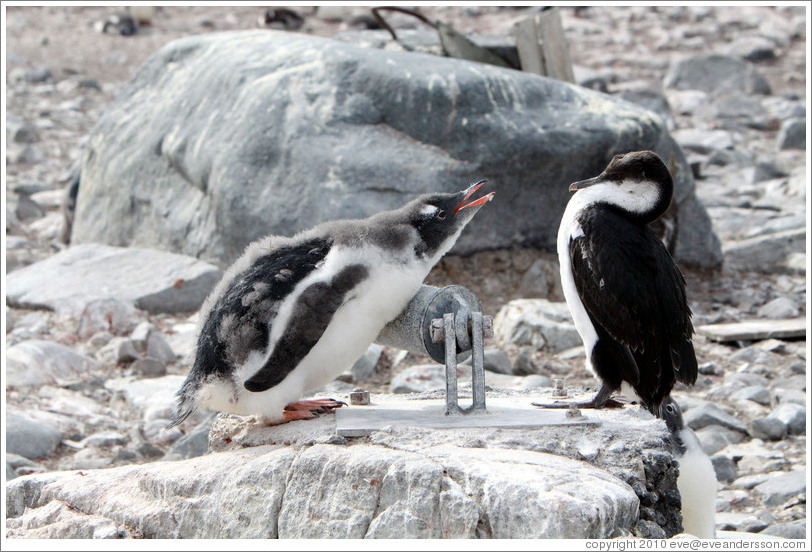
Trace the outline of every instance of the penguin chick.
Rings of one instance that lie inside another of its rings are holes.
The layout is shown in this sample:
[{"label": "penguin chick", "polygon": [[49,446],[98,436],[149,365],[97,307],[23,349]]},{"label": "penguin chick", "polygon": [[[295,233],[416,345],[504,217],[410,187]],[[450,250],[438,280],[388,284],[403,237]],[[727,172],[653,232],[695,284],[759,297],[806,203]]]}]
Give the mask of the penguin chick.
[{"label": "penguin chick", "polygon": [[677,479],[677,486],[681,496],[682,508],[683,528],[685,532],[704,539],[711,539],[715,537],[715,514],[718,483],[711,460],[704,451],[694,432],[684,424],[681,409],[670,396],[663,400],[659,417],[663,419],[677,444],[678,452],[679,475]]},{"label": "penguin chick", "polygon": [[[640,151],[615,156],[600,176],[569,185],[571,191],[578,190],[569,202],[563,215],[558,233],[557,246],[563,292],[585,350],[588,368],[601,380],[601,388],[592,400],[578,405],[584,407],[620,406],[619,402],[610,398],[612,393],[622,389],[623,394],[642,403],[653,414],[658,415],[661,402],[668,396],[677,380],[691,386],[697,379],[697,362],[692,342],[693,328],[682,274],[662,242],[648,226],[664,214],[672,201],[674,182],[662,159],[652,151]],[[566,403],[554,403],[536,406],[567,407]]]},{"label": "penguin chick", "polygon": [[270,236],[250,244],[242,256],[232,265],[201,307],[198,341],[192,367],[178,394],[178,407],[169,428],[180,423],[199,406],[241,415],[259,415],[271,424],[314,416],[310,411],[341,406],[335,401],[297,401],[304,392],[327,384],[359,358],[384,327],[401,312],[418,290],[432,267],[452,246],[479,208],[493,198],[493,192],[472,200],[472,196],[486,181],[481,181],[458,193],[425,194],[396,210],[379,213],[366,219],[330,221],[291,237]]}]

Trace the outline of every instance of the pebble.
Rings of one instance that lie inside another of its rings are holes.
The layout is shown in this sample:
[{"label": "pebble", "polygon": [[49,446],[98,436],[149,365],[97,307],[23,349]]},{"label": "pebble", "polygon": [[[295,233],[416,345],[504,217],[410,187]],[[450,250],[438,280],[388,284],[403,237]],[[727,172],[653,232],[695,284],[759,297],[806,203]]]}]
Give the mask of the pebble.
[{"label": "pebble", "polygon": [[761,534],[785,538],[786,539],[806,539],[806,521],[802,519],[786,523],[775,524],[762,531]]},{"label": "pebble", "polygon": [[735,464],[732,459],[725,455],[721,454],[716,454],[710,457],[718,481],[729,483],[733,481],[737,478],[737,474]]},{"label": "pebble", "polygon": [[757,533],[766,528],[768,524],[752,514],[747,514],[728,512],[721,512],[716,514],[716,531],[735,531]]},{"label": "pebble", "polygon": [[80,338],[87,339],[98,332],[107,331],[114,335],[122,335],[128,333],[132,328],[136,310],[131,303],[112,298],[103,298],[89,301],[80,315],[77,333]]},{"label": "pebble", "polygon": [[748,386],[737,391],[730,395],[730,400],[734,401],[743,400],[747,400],[755,402],[758,404],[768,406],[771,404],[771,397],[770,392],[766,387],[760,386]]},{"label": "pebble", "polygon": [[794,435],[805,435],[806,431],[806,408],[800,404],[784,402],[779,404],[769,416],[778,420],[786,425],[789,434]]},{"label": "pebble", "polygon": [[738,419],[724,411],[718,405],[711,403],[703,403],[699,407],[693,408],[684,413],[684,420],[686,425],[695,431],[699,430],[710,425],[717,425],[731,429],[735,431],[739,431],[743,433],[747,431],[746,426]]},{"label": "pebble", "polygon": [[695,432],[704,452],[711,456],[723,449],[730,444],[740,443],[745,437],[742,433],[716,424],[711,424]]},{"label": "pebble", "polygon": [[761,496],[763,503],[767,506],[775,506],[782,505],[806,491],[806,470],[802,469],[796,469],[789,472],[776,475],[753,488],[754,493]]},{"label": "pebble", "polygon": [[747,424],[747,428],[748,434],[757,439],[769,440],[773,441],[783,439],[787,434],[787,425],[780,420],[772,417],[755,418]]},{"label": "pebble", "polygon": [[16,344],[8,348],[6,352],[6,386],[20,388],[55,384],[64,386],[77,383],[81,381],[98,368],[96,361],[78,353],[65,346],[45,340],[28,340]]},{"label": "pebble", "polygon": [[163,361],[148,357],[135,360],[131,365],[131,369],[139,376],[143,378],[155,378],[165,376],[167,373],[167,366]]},{"label": "pebble", "polygon": [[780,150],[794,149],[803,151],[806,147],[806,122],[805,118],[793,118],[785,121],[781,124],[777,138],[777,148]]},{"label": "pebble", "polygon": [[383,347],[373,342],[368,348],[364,355],[357,360],[350,369],[355,382],[362,382],[371,378],[382,355],[383,351]]},{"label": "pebble", "polygon": [[762,318],[774,319],[793,318],[799,316],[799,310],[795,301],[788,297],[778,297],[761,307],[758,311],[758,316]]},{"label": "pebble", "polygon": [[18,455],[32,460],[49,456],[55,451],[63,437],[62,432],[55,428],[33,420],[21,414],[6,411],[6,452]]}]

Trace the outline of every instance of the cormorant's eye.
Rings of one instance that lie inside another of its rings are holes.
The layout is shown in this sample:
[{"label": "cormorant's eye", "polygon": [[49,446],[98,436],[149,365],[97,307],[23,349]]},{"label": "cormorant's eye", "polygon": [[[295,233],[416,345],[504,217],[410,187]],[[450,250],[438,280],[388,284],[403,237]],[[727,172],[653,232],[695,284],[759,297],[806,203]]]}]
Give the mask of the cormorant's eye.
[{"label": "cormorant's eye", "polygon": [[437,214],[437,217],[441,219],[445,219],[446,217],[446,212],[443,210],[439,210]]}]

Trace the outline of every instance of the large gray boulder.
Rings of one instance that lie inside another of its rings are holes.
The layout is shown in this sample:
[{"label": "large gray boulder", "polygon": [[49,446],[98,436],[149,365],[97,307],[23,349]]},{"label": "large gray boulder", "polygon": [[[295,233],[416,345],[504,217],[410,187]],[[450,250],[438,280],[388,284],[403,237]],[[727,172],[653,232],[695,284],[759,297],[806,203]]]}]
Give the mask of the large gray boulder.
[{"label": "large gray boulder", "polygon": [[654,148],[672,167],[678,180],[673,217],[677,217],[676,257],[689,263],[710,267],[721,262],[720,248],[706,212],[696,199],[692,175],[683,155],[658,116],[632,104],[573,85],[522,72],[424,54],[378,50],[315,37],[264,30],[207,34],[176,40],[155,53],[137,72],[115,103],[98,122],[85,149],[72,241],[157,247],[224,264],[233,261],[250,241],[267,234],[289,235],[328,219],[361,217],[399,206],[423,192],[457,190],[475,180],[487,178],[498,187],[497,200],[478,215],[476,225],[464,233],[455,250],[459,254],[524,244],[553,250],[559,218],[569,197],[568,183],[600,173],[615,153]]},{"label": "large gray boulder", "polygon": [[[56,503],[67,503],[87,517],[84,529],[82,520],[72,519],[71,534],[88,533],[102,522],[105,527],[127,527],[135,537],[159,538],[604,538],[634,534],[652,525],[668,537],[681,531],[673,446],[663,423],[648,416],[640,417],[634,409],[600,413],[601,424],[574,426],[559,425],[509,430],[475,428],[441,429],[390,426],[360,439],[339,437],[333,415],[268,428],[241,417],[220,415],[212,425],[208,454],[191,459],[77,472],[54,472],[15,478],[7,484],[7,517],[19,536],[39,535],[62,536],[40,512]],[[510,402],[530,407],[531,396],[515,394]],[[387,404],[393,397],[375,396],[375,404]]]}]

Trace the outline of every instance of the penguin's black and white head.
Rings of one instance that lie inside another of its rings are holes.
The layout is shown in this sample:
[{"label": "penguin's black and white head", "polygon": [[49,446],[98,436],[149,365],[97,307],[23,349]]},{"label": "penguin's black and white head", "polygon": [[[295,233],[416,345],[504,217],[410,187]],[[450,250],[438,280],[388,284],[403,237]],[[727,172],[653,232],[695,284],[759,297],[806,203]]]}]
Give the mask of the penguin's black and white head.
[{"label": "penguin's black and white head", "polygon": [[617,208],[623,211],[631,218],[637,219],[644,223],[652,222],[664,214],[669,207],[673,196],[674,182],[665,164],[657,154],[651,151],[637,151],[615,156],[603,172],[596,177],[570,184],[569,191],[577,191],[582,203],[603,204]]},{"label": "penguin's black and white head", "polygon": [[416,257],[434,263],[453,246],[463,229],[482,206],[493,198],[494,191],[478,197],[474,197],[476,192],[487,182],[483,180],[455,193],[436,193],[422,195],[398,210],[382,213],[376,223],[390,227],[405,226],[411,229],[413,237],[410,244]]},{"label": "penguin's black and white head", "polygon": [[671,433],[676,436],[685,428],[685,426],[681,410],[679,406],[674,399],[668,396],[663,401],[659,408],[659,417],[665,421],[666,425]]}]

